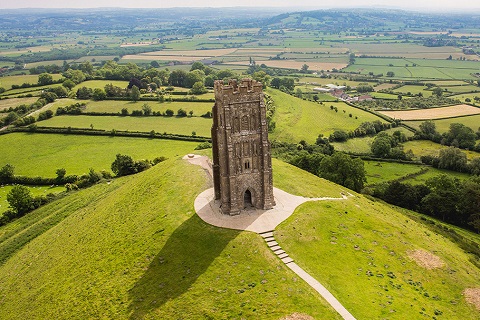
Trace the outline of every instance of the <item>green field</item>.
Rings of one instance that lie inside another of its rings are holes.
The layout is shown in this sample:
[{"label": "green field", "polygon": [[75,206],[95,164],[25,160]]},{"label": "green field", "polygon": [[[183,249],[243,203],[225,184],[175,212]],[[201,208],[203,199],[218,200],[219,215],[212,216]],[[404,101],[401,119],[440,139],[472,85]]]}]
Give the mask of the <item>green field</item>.
[{"label": "green field", "polygon": [[[270,134],[270,138],[293,143],[303,140],[313,144],[320,133],[329,136],[333,131],[338,130],[350,131],[355,129],[363,122],[378,120],[384,121],[377,116],[350,106],[342,102],[327,102],[322,105],[314,102],[308,101],[293,97],[278,90],[268,89],[267,92],[272,98],[276,107],[274,118],[276,124],[276,128],[272,134]],[[330,109],[331,105],[338,107],[338,113]],[[352,113],[352,117],[348,116]]]},{"label": "green field", "polygon": [[[441,133],[447,132],[450,128],[450,124],[455,123],[461,123],[473,129],[475,132],[479,130],[480,124],[480,115],[474,115],[472,116],[468,116],[460,117],[445,119],[437,120],[433,120],[436,126],[436,130]],[[404,121],[402,122],[414,128],[419,129],[420,124],[424,121]]]},{"label": "green field", "polygon": [[14,108],[23,104],[28,105],[29,105],[37,101],[37,98],[33,97],[29,98],[19,98],[1,99],[0,102],[0,110],[2,110],[10,108]]},{"label": "green field", "polygon": [[[438,156],[440,150],[449,147],[427,140],[415,140],[404,143],[404,149],[407,150],[411,149],[417,159],[421,156],[426,155]],[[461,150],[466,154],[468,159],[470,160],[475,157],[480,157],[480,153],[469,151]]]},{"label": "green field", "polygon": [[[21,85],[25,83],[36,84],[38,83],[38,75],[20,75],[16,76],[12,76],[0,77],[0,87],[2,87],[7,90],[10,90],[12,87],[12,85]],[[62,78],[62,75],[58,74],[53,74],[51,75],[54,81]]]},{"label": "green field", "polygon": [[[115,137],[81,136],[69,135],[12,133],[0,136],[0,143],[2,150],[0,157],[0,168],[9,163],[15,166],[15,173],[19,175],[32,176],[55,177],[55,171],[59,168],[65,168],[68,174],[75,174],[79,175],[88,172],[89,168],[93,168],[97,171],[104,170],[110,171],[111,164],[115,159],[117,153],[130,155],[135,159],[147,159],[152,160],[156,157],[163,156],[170,158],[176,158],[192,152],[199,143],[170,140],[151,139],[141,138]],[[24,150],[29,150],[28,154]]]},{"label": "green field", "polygon": [[207,225],[193,212],[193,200],[207,185],[204,170],[180,160],[169,160],[137,175],[118,179],[109,184],[101,184],[79,192],[48,205],[0,229],[0,282],[2,286],[2,301],[0,315],[2,319],[34,318],[177,319],[215,319],[254,318],[275,320],[295,312],[311,315],[316,319],[341,319],[310,287],[292,272],[270,251],[261,237],[253,233],[218,228]]},{"label": "green field", "polygon": [[[58,193],[66,190],[63,186],[27,186],[30,190],[33,196],[38,196],[42,195],[44,196],[50,193]],[[7,185],[0,185],[0,214],[8,209],[9,205],[6,199],[8,193],[9,193],[13,186]]]},{"label": "green field", "polygon": [[166,102],[162,103],[153,101],[139,101],[135,102],[129,101],[117,101],[107,100],[105,101],[85,101],[87,104],[85,112],[96,112],[100,113],[104,112],[111,113],[120,113],[123,108],[126,108],[130,113],[134,110],[142,110],[142,106],[146,104],[152,108],[152,112],[160,112],[164,113],[167,109],[172,109],[176,114],[179,109],[183,109],[188,112],[193,111],[193,116],[200,116],[209,111],[211,112],[214,102]]},{"label": "green field", "polygon": [[425,166],[421,165],[399,163],[378,161],[364,161],[365,171],[366,169],[367,184],[376,184],[381,182],[395,180],[410,174],[419,172]]},{"label": "green field", "polygon": [[429,179],[436,176],[443,174],[447,174],[448,176],[457,178],[461,180],[467,179],[472,176],[466,173],[461,173],[453,171],[446,170],[429,167],[428,171],[418,176],[404,180],[405,183],[414,184],[419,184],[424,183]]},{"label": "green field", "polygon": [[[350,152],[356,154],[369,154],[371,151],[371,145],[375,138],[375,136],[366,136],[362,137],[354,138],[348,140],[344,142],[333,142],[332,144],[335,148],[335,150],[346,152]],[[400,131],[406,135],[407,138],[413,136],[413,133],[403,127],[397,127],[393,128],[383,131],[391,135],[396,131]],[[407,151],[407,149],[404,150]]]},{"label": "green field", "polygon": [[[480,270],[469,261],[469,256],[461,250],[455,244],[405,216],[391,207],[359,196],[345,201],[328,201],[308,202],[297,209],[293,215],[278,227],[274,234],[276,239],[285,251],[303,268],[332,292],[357,319],[417,319],[421,318],[452,319],[478,319],[478,311],[472,306],[466,303],[462,293],[467,288],[478,287]],[[408,253],[414,250],[425,250],[437,256],[444,262],[446,266],[436,269],[425,269],[415,263]]]},{"label": "green field", "polygon": [[104,89],[104,87],[108,84],[112,84],[121,88],[127,88],[129,81],[125,81],[105,80],[88,80],[90,81],[85,81],[78,84],[71,90],[75,92],[82,87],[86,87],[92,89],[99,88]]},{"label": "green field", "polygon": [[401,87],[394,90],[395,93],[405,93],[405,94],[410,92],[411,94],[415,95],[419,93],[422,93],[423,97],[428,97],[432,95],[432,91],[430,90],[426,90],[429,89],[425,86],[405,85]]},{"label": "green field", "polygon": [[195,131],[196,135],[209,137],[212,124],[212,120],[207,118],[195,117],[183,117],[185,118],[155,116],[145,117],[134,117],[130,116],[126,117],[116,116],[89,116],[80,115],[76,116],[57,116],[47,120],[36,123],[39,126],[56,127],[67,128],[65,127],[82,128],[91,128],[92,124],[94,129],[112,130],[149,132],[153,130],[160,133],[168,133],[190,135]]}]

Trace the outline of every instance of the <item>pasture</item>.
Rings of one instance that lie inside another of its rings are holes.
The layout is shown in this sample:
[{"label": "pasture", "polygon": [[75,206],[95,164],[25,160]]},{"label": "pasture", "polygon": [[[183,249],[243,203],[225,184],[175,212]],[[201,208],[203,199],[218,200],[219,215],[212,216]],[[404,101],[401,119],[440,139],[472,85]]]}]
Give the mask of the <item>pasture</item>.
[{"label": "pasture", "polygon": [[[450,124],[455,123],[461,123],[471,128],[475,131],[475,132],[479,130],[480,126],[480,115],[475,115],[471,116],[460,117],[447,119],[433,120],[436,126],[436,130],[441,133],[447,132],[450,128]],[[424,121],[404,121],[404,123],[417,129],[419,129],[420,124]]]},{"label": "pasture", "polygon": [[138,117],[129,116],[125,117],[119,116],[94,116],[78,115],[76,116],[57,116],[37,123],[37,125],[43,127],[78,128],[91,129],[91,128],[109,131],[113,129],[123,131],[132,131],[149,132],[153,130],[159,133],[166,133],[186,135],[192,135],[193,130],[199,136],[209,137],[212,124],[212,119],[197,117],[166,117],[160,116]]},{"label": "pasture", "polygon": [[[33,196],[45,196],[50,193],[56,194],[65,191],[65,188],[62,186],[27,186]],[[7,200],[7,195],[14,186],[8,185],[0,185],[0,217],[2,212],[5,212],[9,207]]]},{"label": "pasture", "polygon": [[[381,118],[369,113],[350,106],[342,102],[328,102],[321,104],[293,97],[278,90],[270,89],[265,90],[272,98],[276,107],[275,115],[273,119],[276,123],[276,129],[270,135],[270,139],[296,143],[303,139],[310,143],[314,143],[319,134],[323,134],[327,137],[336,130],[350,131],[355,129],[363,122],[378,120],[383,121]],[[338,112],[330,109],[330,105],[338,108]],[[352,113],[352,117],[348,116]]]},{"label": "pasture", "polygon": [[15,174],[29,176],[56,177],[55,170],[64,167],[68,174],[75,174],[80,175],[88,172],[90,167],[97,171],[106,170],[110,172],[111,163],[115,160],[115,155],[119,153],[129,155],[136,160],[143,159],[153,160],[155,157],[164,156],[168,158],[176,158],[192,152],[198,143],[173,140],[120,137],[108,137],[50,134],[13,133],[0,136],[0,143],[2,150],[0,157],[0,168],[9,163],[15,166]]},{"label": "pasture", "polygon": [[84,112],[109,113],[121,113],[122,109],[126,108],[130,113],[135,110],[142,110],[142,106],[146,104],[152,108],[152,112],[159,112],[163,113],[168,109],[172,110],[176,113],[180,108],[188,112],[193,110],[193,116],[200,116],[211,110],[212,112],[213,102],[198,102],[194,101],[190,102],[164,102],[162,103],[154,101],[139,101],[135,102],[129,101],[124,101],[106,100],[104,101],[88,101]]},{"label": "pasture", "polygon": [[[10,76],[0,77],[0,87],[2,87],[7,90],[10,90],[12,87],[12,85],[21,85],[25,83],[33,84],[37,84],[38,82],[38,75],[17,75],[15,76]],[[62,78],[62,75],[58,74],[53,74],[51,75],[53,79],[54,80],[58,80]]]},{"label": "pasture", "polygon": [[464,173],[435,168],[429,166],[428,171],[420,175],[404,180],[405,183],[408,183],[413,185],[425,183],[428,179],[432,178],[439,175],[444,174],[448,175],[450,177],[459,178],[457,179],[463,180],[467,179],[472,176],[470,174]]},{"label": "pasture", "polygon": [[[420,158],[420,156],[429,155],[434,156],[438,156],[441,149],[448,148],[448,146],[444,146],[433,142],[428,140],[415,140],[409,141],[404,143],[404,149],[407,150],[411,149],[418,161]],[[468,161],[475,157],[480,157],[480,153],[475,152],[471,151],[462,150],[462,152],[466,154]]]},{"label": "pasture", "polygon": [[88,80],[90,81],[85,81],[78,84],[71,91],[76,92],[79,88],[84,87],[86,87],[92,89],[99,88],[104,89],[104,88],[107,84],[111,84],[115,86],[117,86],[121,88],[127,88],[129,81],[125,81],[105,80]]},{"label": "pasture", "polygon": [[420,172],[421,169],[426,167],[422,165],[390,162],[376,161],[372,161],[364,160],[364,164],[366,172],[367,181],[367,185],[376,184],[381,182],[385,182],[395,180],[403,177],[409,174]]},{"label": "pasture", "polygon": [[28,105],[29,105],[37,101],[37,98],[33,97],[29,97],[31,98],[19,98],[1,99],[0,102],[0,111],[5,109],[14,108],[23,104]]},{"label": "pasture", "polygon": [[432,91],[430,90],[426,90],[429,89],[425,86],[407,85],[405,85],[401,87],[393,90],[395,93],[399,93],[416,95],[420,93],[425,97],[431,96],[432,95]]},{"label": "pasture", "polygon": [[475,107],[468,105],[463,104],[453,106],[424,109],[412,110],[390,111],[377,111],[389,117],[394,119],[409,120],[429,120],[458,117],[480,114],[480,108]]}]

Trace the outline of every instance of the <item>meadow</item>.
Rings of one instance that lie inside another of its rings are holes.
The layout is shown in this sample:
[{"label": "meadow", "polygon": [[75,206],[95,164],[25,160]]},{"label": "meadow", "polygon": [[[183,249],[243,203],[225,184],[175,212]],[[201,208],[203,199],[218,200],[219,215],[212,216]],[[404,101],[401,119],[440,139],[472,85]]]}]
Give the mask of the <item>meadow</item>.
[{"label": "meadow", "polygon": [[[378,120],[384,122],[381,118],[369,113],[350,106],[342,102],[330,102],[321,104],[293,97],[278,90],[270,89],[265,90],[273,99],[276,109],[273,120],[276,122],[276,128],[270,135],[270,139],[296,143],[303,140],[313,144],[320,133],[327,137],[336,130],[343,130],[347,131],[354,130],[363,122]],[[338,112],[330,109],[330,105],[338,108]],[[352,117],[348,116],[352,113]]]},{"label": "meadow", "polygon": [[[65,187],[61,186],[27,186],[33,196],[45,196],[50,193],[56,194],[65,191]],[[7,201],[7,195],[14,186],[8,185],[0,185],[0,215],[10,207]]]},{"label": "meadow", "polygon": [[71,91],[76,92],[79,88],[86,87],[92,89],[98,88],[103,89],[106,85],[111,84],[118,87],[122,88],[127,88],[129,81],[101,80],[88,80],[90,81],[85,81],[78,84]]},{"label": "meadow", "polygon": [[[15,75],[17,76],[0,77],[0,87],[2,87],[7,90],[10,90],[12,87],[12,85],[19,85],[19,86],[25,83],[33,84],[37,84],[38,82],[38,75]],[[52,75],[53,80],[58,80],[62,78],[62,75],[58,74],[52,74],[51,77]]]},{"label": "meadow", "polygon": [[[441,133],[447,132],[450,128],[450,124],[455,123],[461,123],[469,127],[476,132],[480,126],[480,115],[475,115],[471,116],[459,117],[454,118],[434,120],[436,126],[436,130]],[[424,121],[404,121],[404,123],[414,128],[419,129],[420,124]]]},{"label": "meadow", "polygon": [[168,109],[173,110],[176,114],[179,109],[185,110],[186,112],[193,111],[193,116],[200,116],[212,110],[214,102],[198,102],[194,101],[190,102],[179,102],[177,101],[160,103],[155,101],[124,101],[107,100],[103,101],[85,101],[87,104],[84,112],[109,113],[121,113],[122,108],[126,108],[130,113],[135,110],[142,110],[142,106],[146,104],[152,108],[152,112],[159,112],[164,113]]},{"label": "meadow", "polygon": [[[415,140],[409,141],[403,144],[405,150],[412,150],[418,161],[421,158],[419,157],[425,155],[438,156],[440,151],[441,150],[449,147],[427,140]],[[480,153],[475,152],[471,151],[462,150],[462,152],[466,154],[468,161],[475,157],[480,157]]]},{"label": "meadow", "polygon": [[37,98],[33,97],[29,98],[19,98],[1,99],[0,102],[0,110],[8,109],[10,108],[14,108],[23,104],[28,105],[29,105],[37,101]]},{"label": "meadow", "polygon": [[56,177],[55,170],[64,167],[68,174],[80,175],[88,172],[89,168],[93,168],[97,172],[103,170],[111,171],[111,164],[115,159],[117,153],[129,155],[136,160],[143,159],[152,160],[156,157],[163,156],[169,158],[176,158],[192,152],[199,143],[173,140],[119,137],[84,136],[76,135],[42,134],[13,133],[0,136],[0,143],[2,150],[0,157],[0,168],[9,163],[15,167],[15,174],[29,176]]},{"label": "meadow", "polygon": [[46,127],[75,128],[84,128],[89,129],[91,128],[109,131],[113,129],[123,131],[131,131],[150,132],[153,130],[159,133],[169,133],[174,134],[191,135],[193,131],[199,136],[209,137],[212,124],[212,120],[207,118],[197,117],[166,117],[160,116],[138,117],[128,116],[124,117],[120,116],[95,116],[77,115],[75,116],[57,116],[37,123],[38,126]]},{"label": "meadow", "polygon": [[382,182],[395,180],[403,177],[409,174],[420,172],[422,168],[426,167],[422,165],[401,163],[388,162],[378,161],[370,161],[364,160],[364,164],[366,172],[367,181],[367,185],[376,184]]}]

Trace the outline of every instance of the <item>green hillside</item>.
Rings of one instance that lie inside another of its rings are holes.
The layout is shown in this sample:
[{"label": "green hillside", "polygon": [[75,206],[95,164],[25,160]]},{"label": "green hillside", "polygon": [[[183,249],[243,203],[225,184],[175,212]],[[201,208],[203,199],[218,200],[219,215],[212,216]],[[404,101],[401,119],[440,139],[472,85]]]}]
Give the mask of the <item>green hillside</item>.
[{"label": "green hillside", "polygon": [[[340,318],[316,293],[294,274],[269,250],[261,237],[252,233],[217,228],[207,225],[194,214],[193,202],[197,194],[208,187],[203,169],[178,159],[170,159],[142,173],[101,184],[72,194],[35,211],[0,229],[0,319],[55,319],[59,318],[92,319],[232,319],[277,319],[296,312],[310,315],[316,319],[335,319]],[[322,201],[303,204],[275,233],[277,240],[295,261],[328,288],[357,319],[416,319],[423,315],[431,319],[477,319],[479,313],[463,299],[462,292],[465,288],[478,287],[480,272],[469,260],[469,256],[448,240],[417,223],[390,206],[358,196],[345,201]],[[337,196],[344,188],[274,159],[275,185],[291,193],[309,196]],[[406,256],[408,251],[422,249],[437,255],[445,264],[442,268],[429,270],[419,266]],[[469,235],[479,243],[478,235]]]},{"label": "green hillside", "polygon": [[302,282],[269,250],[260,236],[253,233],[222,229],[207,225],[194,214],[193,202],[197,194],[207,187],[204,171],[199,167],[190,165],[182,160],[168,160],[141,174],[118,179],[109,184],[101,184],[76,193],[42,208],[0,229],[0,319],[125,319],[154,318],[158,319],[241,318],[275,319],[296,312],[309,314],[319,319],[334,319],[339,318],[311,288]]},{"label": "green hillside", "polygon": [[[319,134],[323,134],[327,137],[336,130],[352,131],[358,127],[363,122],[379,120],[385,122],[383,119],[365,111],[350,106],[343,102],[325,102],[321,104],[306,100],[300,99],[274,89],[267,89],[266,91],[272,98],[276,107],[275,113],[273,118],[276,123],[276,129],[270,134],[270,138],[293,143],[297,143],[301,140],[305,140],[309,143],[314,143]],[[337,107],[337,111],[330,109],[330,106]]]}]

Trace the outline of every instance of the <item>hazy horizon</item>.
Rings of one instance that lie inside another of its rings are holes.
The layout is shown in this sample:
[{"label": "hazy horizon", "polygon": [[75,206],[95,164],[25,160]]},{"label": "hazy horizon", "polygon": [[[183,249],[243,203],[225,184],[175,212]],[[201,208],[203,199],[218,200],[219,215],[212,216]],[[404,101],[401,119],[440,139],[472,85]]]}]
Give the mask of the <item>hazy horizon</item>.
[{"label": "hazy horizon", "polygon": [[455,1],[437,0],[426,0],[422,1],[410,0],[387,0],[383,1],[373,0],[345,0],[338,4],[330,4],[319,5],[318,1],[313,0],[295,1],[288,0],[286,1],[263,0],[251,1],[245,1],[195,0],[177,0],[173,6],[170,2],[162,1],[138,0],[134,2],[125,0],[85,0],[81,2],[69,2],[55,0],[42,2],[41,6],[38,1],[30,0],[18,0],[13,2],[1,3],[0,9],[22,9],[26,8],[39,9],[43,8],[48,9],[52,8],[65,9],[110,8],[166,8],[189,7],[195,8],[204,7],[213,7],[217,8],[226,7],[260,7],[283,8],[293,10],[311,9],[350,8],[368,7],[377,8],[386,8],[410,10],[433,11],[473,11],[480,10],[480,3],[473,6],[470,0],[459,0]]}]

